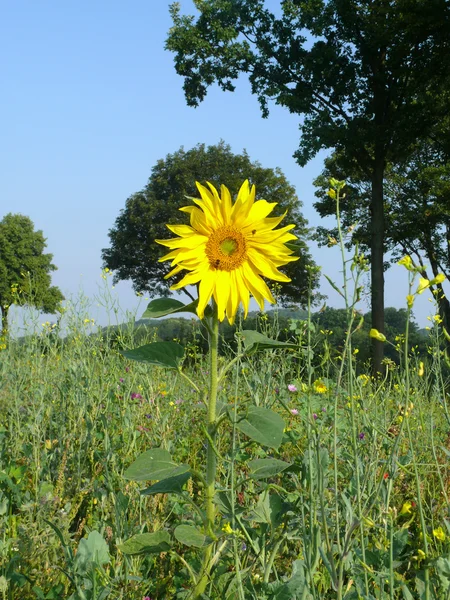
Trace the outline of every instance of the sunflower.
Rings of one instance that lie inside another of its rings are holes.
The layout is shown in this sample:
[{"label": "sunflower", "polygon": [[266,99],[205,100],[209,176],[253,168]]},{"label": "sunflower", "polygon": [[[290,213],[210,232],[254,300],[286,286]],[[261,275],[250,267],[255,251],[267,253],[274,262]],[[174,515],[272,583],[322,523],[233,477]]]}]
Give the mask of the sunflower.
[{"label": "sunflower", "polygon": [[190,225],[167,225],[168,229],[180,237],[167,240],[155,240],[172,250],[159,261],[172,260],[172,269],[164,278],[168,278],[184,270],[189,271],[181,281],[171,287],[173,291],[194,284],[199,284],[199,296],[197,310],[198,318],[203,318],[206,307],[212,296],[216,302],[219,320],[224,320],[225,314],[232,325],[241,302],[247,317],[250,293],[263,311],[265,299],[274,304],[275,300],[262,276],[280,282],[290,282],[290,278],[279,271],[278,267],[298,259],[284,243],[297,238],[290,231],[296,226],[291,224],[279,229],[274,229],[286,215],[268,218],[277,203],[270,203],[265,200],[255,201],[255,188],[246,180],[241,187],[234,205],[229,190],[221,185],[221,197],[213,185],[208,182],[208,188],[196,182],[201,198],[192,200],[197,206],[186,206],[179,209],[190,215]]}]

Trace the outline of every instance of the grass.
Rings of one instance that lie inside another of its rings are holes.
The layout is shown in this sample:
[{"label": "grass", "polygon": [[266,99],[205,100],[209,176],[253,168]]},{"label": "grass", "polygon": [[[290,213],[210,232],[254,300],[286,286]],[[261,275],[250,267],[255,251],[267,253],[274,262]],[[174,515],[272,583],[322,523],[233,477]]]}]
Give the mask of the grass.
[{"label": "grass", "polygon": [[[240,358],[222,382],[218,398],[229,415],[252,406],[274,410],[285,422],[282,443],[275,448],[250,440],[231,419],[224,419],[217,436],[217,544],[223,547],[205,593],[208,598],[450,598],[450,531],[448,526],[450,431],[445,382],[442,377],[441,351],[432,335],[423,377],[418,376],[419,359],[410,353],[407,369],[391,365],[383,380],[352,374],[357,357],[330,355],[325,363],[316,339],[319,333],[308,323],[309,347],[304,338],[297,351],[271,350]],[[198,392],[176,372],[125,360],[118,350],[135,347],[132,327],[111,339],[71,314],[71,334],[62,339],[45,329],[22,344],[11,342],[0,354],[0,532],[0,598],[153,599],[193,597],[189,572],[199,570],[202,549],[173,534],[177,525],[201,526],[195,505],[201,506],[201,481],[189,478],[181,494],[140,495],[146,483],[127,480],[123,475],[139,454],[151,448],[165,448],[177,464],[188,464],[195,471],[203,470],[205,457],[205,408]],[[137,533],[168,531],[171,543],[141,554],[125,553],[118,548]],[[187,361],[186,373],[197,384],[209,376],[206,358],[199,355]],[[254,460],[284,460],[268,474],[258,473]],[[262,314],[259,329],[276,337]],[[299,341],[294,328],[292,341]]]},{"label": "grass", "polygon": [[[347,309],[347,334],[343,348],[333,349],[330,333],[311,321],[311,307],[305,320],[291,322],[288,343],[276,342],[279,332],[278,320],[261,313],[258,320],[259,338],[239,323],[235,352],[222,344],[222,354],[209,360],[192,342],[186,349],[182,364],[171,369],[129,360],[135,347],[155,343],[155,330],[134,329],[134,315],[128,317],[129,326],[97,330],[87,312],[85,298],[71,303],[54,327],[49,322],[39,329],[35,316],[29,319],[33,334],[0,346],[0,599],[139,600],[187,599],[266,600],[425,600],[450,598],[450,468],[450,421],[447,368],[438,317],[434,320],[424,358],[408,343],[408,324],[403,339],[391,340],[399,354],[399,365],[387,360],[383,377],[373,378],[360,362],[352,341],[363,323],[355,309],[361,295],[360,277],[368,267],[359,251],[348,261],[341,232],[344,287],[333,286],[344,298]],[[111,308],[111,322],[119,323],[120,308],[106,287],[101,304]],[[413,305],[416,271],[409,269],[408,315]],[[145,349],[147,362],[164,361],[152,345]],[[163,349],[176,358],[171,344]]]}]

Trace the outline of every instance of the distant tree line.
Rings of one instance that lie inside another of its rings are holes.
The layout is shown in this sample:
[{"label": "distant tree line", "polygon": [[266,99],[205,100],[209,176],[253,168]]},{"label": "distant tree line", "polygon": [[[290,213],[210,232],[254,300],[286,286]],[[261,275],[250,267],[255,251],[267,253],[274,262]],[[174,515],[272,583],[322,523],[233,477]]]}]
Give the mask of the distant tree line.
[{"label": "distant tree line", "polygon": [[[199,320],[179,317],[155,320],[143,320],[136,322],[137,340],[145,344],[152,334],[157,341],[176,341],[188,348],[191,355],[196,352],[200,355],[207,353],[207,336]],[[276,337],[283,341],[299,339],[302,345],[306,345],[306,334],[307,312],[301,309],[282,309],[269,311],[265,313],[251,312],[242,324],[242,329],[255,329]],[[316,360],[320,360],[327,345],[332,358],[337,358],[344,349],[347,327],[347,316],[346,309],[327,308],[321,311],[314,312],[311,316],[313,331],[312,335]],[[385,310],[385,333],[388,341],[385,345],[385,358],[399,364],[399,348],[402,353],[407,314],[406,309],[398,309],[390,307]],[[362,323],[352,336],[352,347],[358,363],[362,364],[370,360],[371,340],[369,333],[371,326],[371,313],[368,312],[362,316]],[[414,318],[409,325],[409,348],[414,348],[418,356],[424,356],[427,351],[428,337],[425,330],[420,330]],[[221,354],[236,350],[237,343],[235,335],[239,322],[237,318],[237,324],[231,326],[226,322],[221,324]],[[359,323],[358,317],[353,324],[355,329]]]}]

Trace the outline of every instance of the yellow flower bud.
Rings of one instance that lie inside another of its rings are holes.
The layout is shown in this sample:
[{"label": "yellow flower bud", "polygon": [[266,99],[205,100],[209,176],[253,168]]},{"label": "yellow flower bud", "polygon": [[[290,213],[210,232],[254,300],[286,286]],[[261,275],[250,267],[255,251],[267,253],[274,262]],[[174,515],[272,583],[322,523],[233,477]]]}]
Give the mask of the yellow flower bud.
[{"label": "yellow flower bud", "polygon": [[442,283],[446,279],[444,274],[440,273],[435,278],[431,280],[430,285],[433,285]]},{"label": "yellow flower bud", "polygon": [[372,328],[369,333],[369,335],[370,337],[378,340],[378,341],[385,342],[386,340],[386,338],[384,334],[380,333],[377,329],[373,328]]}]

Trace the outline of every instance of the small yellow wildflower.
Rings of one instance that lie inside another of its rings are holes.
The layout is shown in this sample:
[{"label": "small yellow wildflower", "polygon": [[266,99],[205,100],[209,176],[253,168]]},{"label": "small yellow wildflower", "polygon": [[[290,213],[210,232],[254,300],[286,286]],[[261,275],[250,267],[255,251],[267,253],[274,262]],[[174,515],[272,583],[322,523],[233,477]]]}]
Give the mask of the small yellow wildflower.
[{"label": "small yellow wildflower", "polygon": [[369,376],[365,374],[362,374],[358,376],[358,378],[361,382],[363,386],[366,386],[370,380],[370,378]]},{"label": "small yellow wildflower", "polygon": [[442,283],[446,278],[444,274],[440,273],[435,278],[431,280],[430,285],[433,285]]},{"label": "small yellow wildflower", "polygon": [[433,529],[433,533],[434,537],[438,539],[440,541],[444,541],[446,538],[446,536],[441,526],[436,529]]},{"label": "small yellow wildflower", "polygon": [[329,189],[327,193],[327,194],[330,198],[335,199],[336,197],[336,191],[333,189]]},{"label": "small yellow wildflower", "polygon": [[416,291],[416,294],[421,294],[430,286],[430,282],[428,279],[421,277],[419,281],[419,283],[418,287]]},{"label": "small yellow wildflower", "polygon": [[422,549],[418,549],[418,559],[421,560],[425,559],[426,558],[426,554],[425,553]]},{"label": "small yellow wildflower", "polygon": [[228,522],[226,522],[222,527],[222,531],[227,534],[229,535],[234,533],[234,531],[231,527],[230,523]]},{"label": "small yellow wildflower", "polygon": [[424,364],[421,360],[419,364],[418,375],[419,377],[423,377],[424,373]]},{"label": "small yellow wildflower", "polygon": [[372,328],[369,333],[369,335],[370,337],[378,340],[378,341],[385,342],[386,340],[386,338],[384,334],[380,333],[377,329],[373,328]]},{"label": "small yellow wildflower", "polygon": [[326,393],[328,388],[327,387],[324,383],[324,382],[320,380],[316,380],[313,384],[315,392],[321,394]]},{"label": "small yellow wildflower", "polygon": [[440,315],[437,314],[433,316],[433,321],[438,324],[441,324],[443,321]]},{"label": "small yellow wildflower", "polygon": [[402,515],[406,515],[411,514],[412,503],[409,501],[408,501],[404,503],[399,514]]},{"label": "small yellow wildflower", "polygon": [[412,271],[414,270],[414,268],[411,257],[407,255],[400,260],[399,260],[397,264],[405,267],[407,270]]}]

